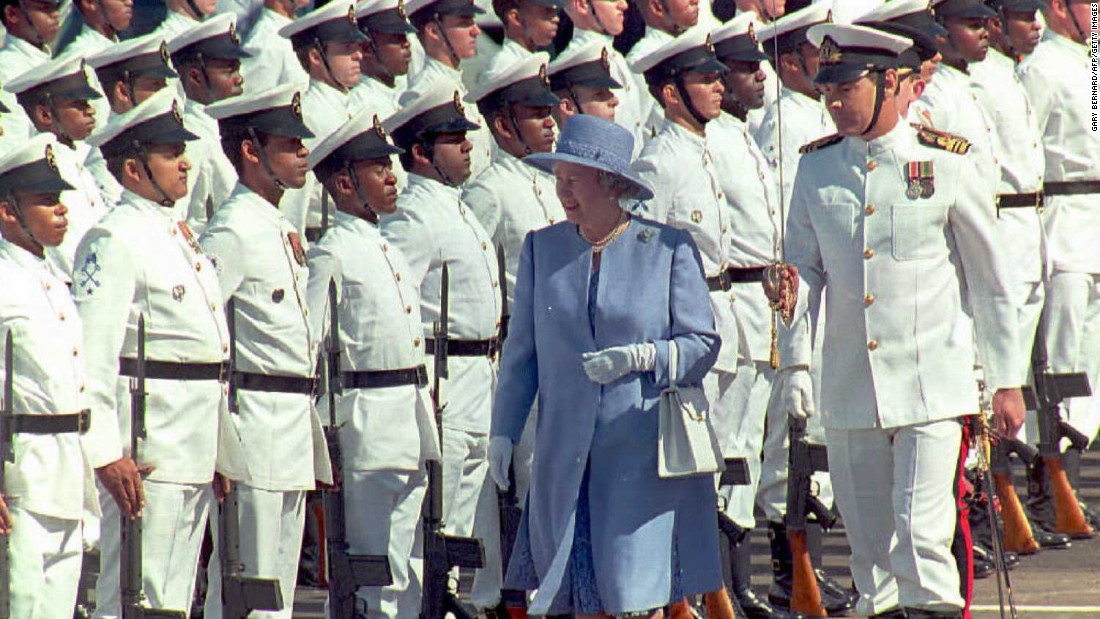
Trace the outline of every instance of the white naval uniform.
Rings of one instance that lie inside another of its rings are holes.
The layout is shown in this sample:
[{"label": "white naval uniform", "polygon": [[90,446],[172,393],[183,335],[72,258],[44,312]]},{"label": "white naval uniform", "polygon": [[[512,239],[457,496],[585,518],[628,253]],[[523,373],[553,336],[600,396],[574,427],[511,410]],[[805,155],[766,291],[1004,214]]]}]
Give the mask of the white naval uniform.
[{"label": "white naval uniform", "polygon": [[[144,315],[146,360],[219,363],[228,355],[228,334],[214,267],[170,210],[126,190],[120,203],[87,233],[77,252],[73,292],[83,323],[88,372],[88,394],[93,422],[84,441],[92,467],[99,468],[129,454],[130,418],[129,378],[120,374],[120,358],[136,358],[138,316]],[[146,436],[136,460],[156,467],[144,480],[146,503],[143,513],[144,595],[154,607],[188,609],[192,599],[199,552],[213,495],[210,484],[216,468],[236,476],[228,457],[239,448],[234,437],[224,434],[224,386],[217,382],[150,379],[146,381]],[[100,487],[100,502],[102,510],[101,569],[96,588],[96,618],[119,616],[119,511],[112,496]]]},{"label": "white naval uniform", "polygon": [[[314,377],[316,348],[305,297],[308,274],[304,253],[296,255],[293,242],[305,243],[279,209],[239,182],[224,205],[215,212],[199,242],[216,264],[223,300],[235,303],[236,371],[258,374],[303,377]],[[252,617],[289,619],[292,610],[304,521],[304,492],[314,489],[316,479],[330,484],[331,476],[327,450],[310,394],[237,390],[239,413],[231,417],[244,445],[248,474],[236,487],[240,491],[241,555],[247,575],[279,578],[285,610],[277,612],[253,612]],[[216,549],[211,564],[205,617],[221,618],[220,576]]]},{"label": "white naval uniform", "polygon": [[505,38],[499,51],[492,56],[488,61],[485,69],[479,77],[479,82],[484,81],[485,77],[490,74],[497,74],[502,70],[512,65],[533,55],[533,53],[519,43],[509,38]]},{"label": "white naval uniform", "polygon": [[[9,34],[5,36],[3,45],[0,49],[0,87],[4,87],[15,78],[51,60],[49,49],[43,50],[20,38]],[[5,102],[10,110],[4,117],[5,133],[19,134],[18,127],[29,137],[38,133],[21,105],[16,102],[15,96],[5,92],[11,98],[5,98]]]},{"label": "white naval uniform", "polygon": [[[835,132],[836,128],[825,106],[820,100],[814,99],[783,85],[780,96],[776,102],[766,107],[765,115],[754,137],[772,169],[773,175],[782,185],[782,205],[791,204],[791,194],[800,158],[799,148],[805,144]],[[782,130],[780,133],[780,120],[782,120]]]},{"label": "white naval uniform", "polygon": [[[366,75],[361,75],[360,81],[349,93],[350,100],[349,108],[354,113],[366,110],[376,114],[382,122],[401,109],[398,102],[401,95],[406,89],[406,81],[403,76],[398,76],[395,80],[395,84],[392,88],[378,80]],[[397,180],[397,188],[399,192],[404,190],[408,182],[408,176],[397,155],[391,155],[392,170]]]},{"label": "white naval uniform", "polygon": [[176,202],[176,217],[187,222],[197,234],[201,234],[206,225],[209,213],[216,211],[228,198],[238,179],[236,171],[222,149],[218,122],[206,113],[206,105],[193,100],[186,100],[183,112],[185,126],[200,138],[187,143],[186,155],[192,166],[188,178],[189,189],[186,197]]},{"label": "white naval uniform", "polygon": [[937,66],[921,97],[912,103],[909,110],[909,121],[966,138],[971,144],[971,158],[979,162],[980,177],[988,183],[989,190],[993,192],[999,178],[997,154],[994,150],[993,124],[978,100],[978,96],[973,88],[970,75],[941,61]]},{"label": "white naval uniform", "polygon": [[[972,88],[992,124],[994,145],[999,165],[997,194],[1041,193],[1044,173],[1044,153],[1036,117],[1028,95],[1016,74],[1015,61],[991,48],[984,62],[970,65]],[[997,212],[997,225],[1001,232],[1014,290],[1014,304],[1018,310],[1021,365],[1026,374],[1018,379],[1023,383],[1029,382],[1026,369],[1029,365],[1032,345],[1045,300],[1044,281],[1046,257],[1045,238],[1040,210],[1034,207],[1004,208]]]},{"label": "white naval uniform", "polygon": [[[14,434],[14,462],[5,464],[4,498],[14,523],[9,541],[10,565],[11,616],[50,619],[71,619],[82,565],[81,525],[85,504],[95,508],[94,487],[83,454],[80,436],[74,433],[40,435]],[[13,413],[18,414],[73,414],[86,408],[83,339],[80,320],[66,285],[50,272],[46,262],[12,243],[0,239],[0,329],[0,348],[9,332],[13,338]],[[7,373],[0,355],[0,377]]]},{"label": "white naval uniform", "polygon": [[[381,231],[386,240],[399,248],[407,261],[412,282],[418,282],[425,337],[431,337],[433,323],[439,319],[442,265],[447,264],[450,273],[448,335],[451,340],[485,340],[498,335],[501,307],[496,256],[492,241],[470,208],[461,199],[460,189],[411,173],[408,188],[399,196],[397,212],[382,218]],[[487,454],[492,398],[497,370],[489,357],[449,357],[449,378],[441,381],[443,473],[443,518],[448,534],[480,537],[485,544],[487,557],[499,553],[499,530],[497,519],[489,514],[498,509],[495,486],[488,478]],[[474,596],[474,605],[492,603]],[[413,311],[412,305],[406,304],[407,314]]]},{"label": "white naval uniform", "polygon": [[[306,148],[312,149],[321,139],[352,117],[349,92],[344,92],[320,80],[310,77],[309,86],[301,96],[302,118],[315,137],[302,139]],[[304,242],[305,238],[304,231],[312,229],[319,230],[323,219],[322,186],[313,174],[308,174],[304,187],[286,190],[280,203],[280,209],[302,235]],[[335,211],[335,205],[328,200],[329,218]]]},{"label": "white naval uniform", "polygon": [[[719,167],[719,160],[714,154],[720,133],[713,133],[709,124],[705,136],[700,136],[665,118],[661,131],[647,143],[633,166],[636,172],[654,188],[654,199],[637,204],[637,211],[647,217],[690,232],[702,258],[703,269],[707,278],[720,276],[729,267],[733,230],[720,178],[738,175],[739,170]],[[733,290],[709,291],[710,304],[722,343],[717,360],[704,379],[703,386],[711,405],[715,431],[725,457],[755,456],[738,449],[745,423],[752,423],[742,417],[748,412],[734,398],[734,383],[741,337],[733,310]],[[727,507],[736,523],[749,528],[753,527],[753,491],[742,493]]]},{"label": "white naval uniform", "polygon": [[[640,59],[673,40],[674,36],[662,30],[646,26],[645,33],[626,54],[625,59],[628,66],[633,67]],[[648,100],[648,115],[642,123],[648,130],[646,134],[646,140],[656,135],[664,126],[664,112],[660,103],[650,93],[645,81],[644,74],[635,72],[642,88],[642,92]]]},{"label": "white naval uniform", "polygon": [[[405,385],[382,388],[352,389],[345,385],[343,393],[337,396],[336,417],[343,461],[343,491],[349,553],[388,555],[395,582],[387,587],[362,587],[358,594],[367,604],[369,618],[413,619],[419,616],[422,566],[421,548],[416,540],[427,483],[424,461],[439,458],[438,438],[428,386]],[[424,337],[421,319],[418,287],[399,249],[383,238],[376,224],[336,211],[331,228],[310,248],[308,296],[314,327],[320,334],[329,328],[329,281],[336,281],[340,333],[341,371],[376,371],[414,368],[424,364]]]},{"label": "white naval uniform", "polygon": [[[86,58],[118,43],[118,40],[111,40],[82,21],[81,27],[76,37],[63,48],[57,56],[74,56],[82,58]],[[107,96],[89,101],[96,113],[96,128],[104,127],[110,111],[110,106]],[[89,82],[94,88],[102,93],[103,89],[94,71],[90,70],[86,72]]]},{"label": "white naval uniform", "polygon": [[[505,257],[505,279],[509,304],[512,299],[523,241],[528,233],[566,219],[565,213],[557,197],[554,178],[524,163],[500,148],[492,166],[467,185],[462,199],[475,214],[494,244],[502,246]],[[532,406],[532,410],[520,439],[514,448],[513,461],[517,501],[522,505],[529,487],[534,451],[534,437],[538,414],[537,403]],[[474,584],[474,592],[478,595],[479,607],[487,607],[499,592],[503,580],[502,561],[497,554],[496,559],[488,561],[486,569],[480,570]],[[499,512],[493,512],[492,517],[499,517]]]},{"label": "white naval uniform", "polygon": [[[1093,387],[1093,400],[1099,403],[1100,381],[1100,252],[1096,251],[1095,242],[1100,236],[1100,215],[1096,194],[1047,196],[1043,214],[1052,269],[1047,291],[1047,304],[1044,313],[1051,370],[1055,372],[1086,371]],[[1040,44],[1019,66],[1017,70],[1034,106],[1045,155],[1045,182],[1100,180],[1100,134],[1092,131],[1088,48],[1047,30]],[[1086,397],[1067,400],[1067,421],[1091,438],[1095,437],[1100,426],[1100,404],[1092,405]]]},{"label": "white naval uniform", "polygon": [[[91,175],[104,203],[110,208],[117,204],[121,199],[124,188],[107,168],[106,161],[99,148],[92,147],[88,149],[83,162],[83,166]],[[111,110],[104,120],[104,126],[116,114]]]},{"label": "white naval uniform", "polygon": [[[831,477],[852,550],[852,572],[861,596],[856,613],[871,614],[897,606],[948,609],[962,608],[958,571],[950,550],[957,516],[953,494],[961,431],[956,418],[976,412],[979,397],[973,375],[975,328],[987,379],[992,389],[1019,387],[1016,310],[1011,294],[1008,271],[998,250],[991,194],[974,181],[978,164],[968,156],[920,145],[915,128],[901,121],[889,133],[869,143],[856,138],[844,138],[804,155],[796,181],[785,241],[788,261],[796,265],[810,301],[798,304],[793,329],[780,332],[784,367],[811,364],[809,311],[824,296],[828,317],[824,329],[820,410],[827,433]],[[932,162],[934,191],[929,198],[907,198],[908,162]]]},{"label": "white naval uniform", "polygon": [[170,41],[178,35],[200,24],[201,22],[181,13],[170,10],[167,10],[163,21],[153,31],[166,41]]},{"label": "white naval uniform", "polygon": [[74,258],[79,244],[86,232],[108,212],[108,207],[99,191],[99,187],[93,175],[82,163],[91,147],[83,143],[77,143],[77,151],[57,141],[54,145],[54,149],[59,175],[75,189],[62,192],[60,198],[68,209],[68,230],[62,243],[56,247],[46,248],[47,260],[58,276],[66,279],[72,276],[75,263]]},{"label": "white naval uniform", "polygon": [[241,72],[245,79],[245,87],[249,93],[257,93],[266,91],[283,84],[296,84],[304,91],[307,87],[310,77],[302,66],[293,50],[290,40],[279,35],[278,31],[292,21],[278,13],[265,7],[249,33],[242,47],[252,56],[241,60]]},{"label": "white naval uniform", "polygon": [[607,50],[611,76],[623,87],[614,91],[619,103],[615,110],[615,122],[631,131],[635,135],[634,154],[635,158],[640,152],[646,141],[655,134],[654,128],[646,124],[652,117],[653,100],[649,93],[643,76],[633,71],[622,54],[613,47],[613,37],[596,31],[576,29],[570,42],[562,53],[597,42]]},{"label": "white naval uniform", "polygon": [[[404,106],[421,92],[428,92],[438,84],[445,84],[446,88],[457,90],[463,99],[468,95],[468,90],[462,80],[463,75],[462,71],[453,69],[433,58],[426,57],[422,68],[414,73],[410,72],[407,89],[401,96],[399,101]],[[491,165],[497,147],[486,120],[474,104],[465,105],[465,112],[468,120],[477,124],[480,128],[467,132],[467,136],[473,145],[473,150],[470,154],[471,160],[471,180]]]}]

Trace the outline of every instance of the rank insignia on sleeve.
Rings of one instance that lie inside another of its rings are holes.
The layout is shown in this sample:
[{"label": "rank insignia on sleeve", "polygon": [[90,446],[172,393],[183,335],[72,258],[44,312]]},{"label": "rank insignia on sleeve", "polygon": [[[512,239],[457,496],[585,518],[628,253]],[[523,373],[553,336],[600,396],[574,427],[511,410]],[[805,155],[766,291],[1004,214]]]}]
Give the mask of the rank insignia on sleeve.
[{"label": "rank insignia on sleeve", "polygon": [[908,172],[908,184],[906,192],[907,197],[912,200],[919,198],[930,198],[934,193],[933,161],[912,161],[907,164]]},{"label": "rank insignia on sleeve", "polygon": [[963,137],[922,126],[916,126],[918,141],[925,146],[957,154],[967,154],[972,144]]},{"label": "rank insignia on sleeve", "polygon": [[86,294],[90,294],[101,285],[97,277],[102,269],[98,262],[97,254],[91,252],[85,258],[79,272],[80,278],[80,286]]}]

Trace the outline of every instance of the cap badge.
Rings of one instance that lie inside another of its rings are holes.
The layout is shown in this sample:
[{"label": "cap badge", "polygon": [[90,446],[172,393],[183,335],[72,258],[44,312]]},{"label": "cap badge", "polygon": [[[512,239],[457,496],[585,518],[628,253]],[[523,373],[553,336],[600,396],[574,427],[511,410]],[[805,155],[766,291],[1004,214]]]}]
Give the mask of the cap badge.
[{"label": "cap badge", "polygon": [[240,45],[240,39],[237,30],[236,26],[235,21],[231,21],[229,25],[228,35],[230,39],[234,45]]},{"label": "cap badge", "polygon": [[378,115],[373,115],[373,124],[374,130],[378,138],[382,140],[386,140],[386,134]]},{"label": "cap badge", "polygon": [[55,171],[59,170],[58,169],[52,144],[46,144],[44,154],[45,160],[49,168]]},{"label": "cap badge", "polygon": [[550,86],[549,80],[547,74],[547,66],[544,62],[540,67],[538,73],[538,77],[540,81],[545,88],[549,88]]},{"label": "cap badge", "polygon": [[166,41],[161,41],[160,48],[159,50],[161,58],[167,66],[170,62],[170,54],[168,46]]},{"label": "cap badge", "polygon": [[290,104],[291,112],[298,120],[302,120],[301,99],[301,92],[295,92],[293,96]]},{"label": "cap badge", "polygon": [[347,16],[348,21],[353,25],[356,25],[355,5],[351,4],[348,9]]},{"label": "cap badge", "polygon": [[714,55],[715,51],[714,47],[712,43],[711,34],[707,33],[704,43],[704,46],[709,54]]},{"label": "cap badge", "polygon": [[173,116],[177,122],[181,125],[183,124],[183,117],[177,100],[173,99],[171,109]]},{"label": "cap badge", "polygon": [[465,115],[465,110],[464,106],[462,102],[460,93],[456,90],[454,94],[453,102],[456,109],[460,114]]},{"label": "cap badge", "polygon": [[398,0],[396,9],[399,15],[403,19],[407,19],[407,16],[405,12],[405,5],[404,0]]},{"label": "cap badge", "polygon": [[610,70],[610,64],[609,53],[606,47],[601,49],[601,54],[600,61],[603,66],[605,70]]},{"label": "cap badge", "polygon": [[833,23],[833,14],[832,9],[828,9],[825,20],[825,23]]},{"label": "cap badge", "polygon": [[748,25],[747,34],[751,42],[755,45],[759,45],[759,40],[755,31],[754,25],[751,21]]},{"label": "cap badge", "polygon": [[823,41],[819,49],[819,57],[821,62],[825,64],[839,64],[842,59],[842,54],[840,49],[834,40],[830,37],[826,36]]}]

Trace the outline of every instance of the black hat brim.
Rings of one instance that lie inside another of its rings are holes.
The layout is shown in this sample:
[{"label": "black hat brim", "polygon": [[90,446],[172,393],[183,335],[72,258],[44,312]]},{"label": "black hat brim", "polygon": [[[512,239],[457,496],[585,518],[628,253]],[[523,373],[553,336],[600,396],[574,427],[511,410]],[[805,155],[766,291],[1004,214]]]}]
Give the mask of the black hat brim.
[{"label": "black hat brim", "polygon": [[863,64],[855,64],[842,63],[830,65],[821,65],[813,80],[817,84],[833,84],[851,82],[856,80],[876,68]]},{"label": "black hat brim", "polygon": [[76,189],[62,178],[56,167],[50,165],[45,158],[11,169],[0,176],[0,196],[4,195],[13,190],[30,193],[57,193]]}]

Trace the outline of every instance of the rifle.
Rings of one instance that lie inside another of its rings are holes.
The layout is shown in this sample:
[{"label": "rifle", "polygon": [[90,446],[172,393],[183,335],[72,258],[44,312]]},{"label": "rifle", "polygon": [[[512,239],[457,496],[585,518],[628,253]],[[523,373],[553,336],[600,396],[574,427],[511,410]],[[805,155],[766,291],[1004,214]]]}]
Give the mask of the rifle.
[{"label": "rifle", "polygon": [[[994,566],[997,577],[997,585],[1000,614],[1001,619],[1005,619],[1005,608],[1006,594],[1011,618],[1017,619],[1017,612],[1013,596],[1010,576],[1005,564],[1005,553],[1003,533],[996,518],[996,511],[993,504],[993,497],[998,495],[991,467],[990,440],[990,431],[986,413],[988,399],[983,397],[982,410],[973,420],[977,451],[977,465],[976,470],[981,477],[981,482],[984,487],[986,514],[990,524]],[[982,394],[986,393],[983,387]]]},{"label": "rifle", "polygon": [[[6,485],[5,471],[7,463],[14,463],[13,428],[14,398],[13,337],[11,330],[6,333],[4,349],[5,372],[2,401],[0,401],[0,492],[4,492]],[[0,619],[11,619],[10,598],[10,543],[9,536],[3,534],[0,538]]]},{"label": "rifle", "polygon": [[810,443],[806,437],[806,420],[792,417],[789,421],[790,428],[789,463],[785,524],[792,555],[793,573],[793,589],[790,612],[801,612],[810,617],[825,617],[826,613],[821,603],[821,596],[808,548],[806,529],[808,515],[814,515],[821,526],[827,530],[836,523],[837,516],[815,496],[812,487],[812,476],[814,472],[828,472],[827,450],[824,445]]},{"label": "rifle", "polygon": [[501,296],[501,318],[498,339],[498,346],[502,346],[508,335],[508,328],[510,317],[510,308],[508,300],[508,295],[506,275],[506,262],[504,249],[502,244],[498,243],[496,247],[498,272],[498,278],[500,286]]},{"label": "rifle", "polygon": [[222,587],[222,616],[228,619],[246,619],[252,610],[278,611],[283,609],[284,604],[278,579],[244,576],[239,547],[239,509],[237,491],[234,489],[225,496],[219,508],[219,538]]},{"label": "rifle", "polygon": [[[423,590],[420,619],[443,619],[446,613],[453,613],[456,619],[473,619],[473,614],[460,604],[455,594],[450,591],[448,586],[449,574],[453,568],[483,568],[485,561],[484,549],[480,540],[476,538],[449,535],[443,532],[442,477],[442,463],[436,460],[426,462],[428,484],[428,495],[423,505],[422,524],[424,560]],[[442,414],[444,406],[440,396],[440,379],[447,377],[447,346],[449,311],[449,269],[445,264],[442,269],[439,320],[433,325],[434,349],[434,372],[432,396],[438,430],[442,445]]]},{"label": "rifle", "polygon": [[[187,619],[187,612],[180,610],[146,608],[144,604],[142,561],[142,517],[131,518],[121,513],[120,591],[122,614],[122,619]],[[139,313],[137,329],[136,375],[130,379],[131,411],[130,454],[136,465],[139,461],[139,445],[146,438],[145,417],[145,382],[146,368],[144,315]]]},{"label": "rifle", "polygon": [[236,339],[235,299],[232,297],[225,303],[225,309],[227,317],[227,330],[229,338],[229,362],[227,407],[231,414],[239,414],[239,404],[237,396],[237,383],[236,378],[237,362]]},{"label": "rifle", "polygon": [[1089,438],[1066,422],[1062,417],[1060,407],[1066,398],[1090,396],[1092,392],[1087,375],[1083,372],[1054,374],[1049,371],[1043,326],[1039,325],[1033,346],[1032,355],[1033,388],[1023,388],[1026,408],[1037,411],[1040,438],[1039,451],[1047,467],[1052,489],[1056,531],[1078,539],[1090,538],[1093,534],[1093,530],[1086,520],[1062,465],[1060,443],[1063,438],[1068,439],[1074,448],[1084,450],[1088,446]]},{"label": "rifle", "polygon": [[[346,534],[345,507],[342,494],[336,485],[323,490],[325,536],[327,559],[330,611],[333,617],[350,619],[355,615],[356,593],[360,586],[386,586],[394,583],[388,556],[350,554]],[[337,290],[335,280],[330,280],[328,295],[330,332],[325,345],[325,350],[328,379],[328,393],[329,423],[324,432],[330,455],[335,484],[341,483],[342,467],[342,454],[339,439],[339,427],[336,421],[336,398],[342,391]]]}]

